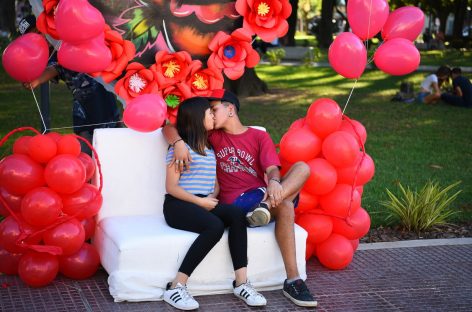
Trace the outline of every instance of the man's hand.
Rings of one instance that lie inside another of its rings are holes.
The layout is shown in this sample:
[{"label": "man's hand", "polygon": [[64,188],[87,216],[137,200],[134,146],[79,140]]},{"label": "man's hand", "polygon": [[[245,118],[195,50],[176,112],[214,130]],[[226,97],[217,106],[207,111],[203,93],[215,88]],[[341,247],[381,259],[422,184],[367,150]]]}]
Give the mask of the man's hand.
[{"label": "man's hand", "polygon": [[175,166],[175,171],[178,172],[183,173],[185,169],[186,170],[190,170],[190,164],[192,160],[190,153],[184,142],[181,140],[174,144],[174,155],[172,160],[169,165],[169,167]]},{"label": "man's hand", "polygon": [[269,180],[268,186],[267,189],[266,198],[263,200],[268,200],[270,204],[271,207],[275,207],[279,205],[283,200],[283,189],[282,185],[278,182],[273,180]]},{"label": "man's hand", "polygon": [[218,201],[216,198],[210,197],[204,197],[199,199],[197,204],[202,207],[209,211],[215,208],[218,203]]}]

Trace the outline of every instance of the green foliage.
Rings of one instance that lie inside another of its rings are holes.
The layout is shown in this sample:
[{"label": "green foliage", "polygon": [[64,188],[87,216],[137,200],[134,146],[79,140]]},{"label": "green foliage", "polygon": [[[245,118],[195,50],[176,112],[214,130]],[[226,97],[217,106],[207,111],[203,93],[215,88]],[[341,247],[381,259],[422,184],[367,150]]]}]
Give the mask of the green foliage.
[{"label": "green foliage", "polygon": [[284,49],[280,48],[275,48],[277,49],[272,49],[268,50],[265,54],[268,60],[271,65],[276,65],[280,64],[281,60],[285,57],[286,53]]},{"label": "green foliage", "polygon": [[405,189],[399,182],[400,194],[395,196],[387,187],[386,191],[389,199],[381,202],[381,205],[388,209],[389,212],[388,219],[399,219],[402,226],[409,231],[414,231],[418,233],[430,229],[435,226],[446,224],[448,219],[457,212],[449,207],[461,192],[460,190],[451,195],[448,193],[462,182],[460,180],[443,188],[441,188],[437,182],[428,181],[420,191],[413,191],[408,187]]},{"label": "green foliage", "polygon": [[319,48],[315,47],[309,47],[309,51],[305,54],[302,61],[305,66],[309,66],[313,63],[318,61],[321,57],[321,51]]}]

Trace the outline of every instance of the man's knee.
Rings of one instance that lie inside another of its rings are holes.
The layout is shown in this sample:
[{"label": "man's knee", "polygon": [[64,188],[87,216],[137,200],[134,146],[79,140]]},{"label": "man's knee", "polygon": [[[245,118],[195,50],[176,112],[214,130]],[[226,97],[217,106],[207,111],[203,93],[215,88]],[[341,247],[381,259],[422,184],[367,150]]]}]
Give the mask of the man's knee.
[{"label": "man's knee", "polygon": [[290,173],[296,175],[296,178],[301,180],[305,181],[309,178],[310,174],[310,167],[306,163],[302,161],[299,161],[292,165],[289,175]]},{"label": "man's knee", "polygon": [[295,215],[294,210],[294,206],[293,202],[288,200],[285,200],[275,208],[275,219],[292,220],[294,220]]}]

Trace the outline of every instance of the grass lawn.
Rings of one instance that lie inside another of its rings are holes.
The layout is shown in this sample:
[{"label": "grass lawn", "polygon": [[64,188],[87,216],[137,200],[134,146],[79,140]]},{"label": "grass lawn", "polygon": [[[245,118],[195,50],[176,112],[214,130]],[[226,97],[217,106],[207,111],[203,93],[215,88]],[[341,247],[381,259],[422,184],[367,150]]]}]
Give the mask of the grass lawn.
[{"label": "grass lawn", "polygon": [[[366,149],[375,161],[376,167],[376,176],[365,188],[363,198],[363,207],[367,209],[372,216],[373,226],[384,224],[385,212],[377,203],[386,198],[385,187],[395,191],[398,182],[414,188],[421,188],[428,179],[435,179],[444,186],[458,180],[462,181],[460,188],[464,190],[457,200],[455,205],[461,213],[455,217],[459,220],[472,220],[472,171],[471,167],[472,153],[472,110],[450,107],[442,104],[430,106],[390,102],[390,99],[399,88],[400,81],[408,79],[418,84],[423,76],[422,72],[403,77],[392,77],[375,70],[366,72],[358,83],[346,110],[347,115],[363,123],[368,133]],[[304,116],[308,107],[314,99],[328,97],[336,100],[343,108],[354,82],[337,75],[329,68],[317,68],[270,66],[258,66],[256,70],[259,76],[268,83],[272,93],[266,95],[242,99],[241,119],[248,125],[263,125],[267,128],[276,143],[294,120]],[[40,128],[39,116],[31,92],[23,89],[19,84],[8,77],[2,70],[0,74],[0,137],[17,127],[30,125],[38,129]],[[51,85],[51,109],[52,127],[64,127],[71,126],[71,96],[63,84]],[[2,157],[10,153],[13,139],[0,149]]]}]

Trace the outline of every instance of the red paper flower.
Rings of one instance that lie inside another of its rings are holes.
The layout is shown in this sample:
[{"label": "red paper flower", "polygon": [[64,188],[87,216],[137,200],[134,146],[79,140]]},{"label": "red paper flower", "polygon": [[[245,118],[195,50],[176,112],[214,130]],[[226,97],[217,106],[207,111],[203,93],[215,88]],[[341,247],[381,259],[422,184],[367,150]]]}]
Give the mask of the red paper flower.
[{"label": "red paper flower", "polygon": [[95,77],[101,76],[105,83],[109,83],[116,78],[120,76],[130,60],[134,58],[136,51],[134,44],[131,41],[125,40],[122,37],[118,32],[111,29],[109,25],[106,25],[104,33],[105,35],[105,44],[109,47],[112,54],[112,61],[110,65],[103,71],[90,74]]},{"label": "red paper flower", "polygon": [[237,0],[235,6],[237,11],[243,18],[243,28],[259,36],[264,42],[271,42],[276,38],[284,36],[288,30],[288,22],[285,20],[290,16],[292,9],[289,0]]},{"label": "red paper flower", "polygon": [[234,31],[231,35],[228,35],[222,31],[218,32],[210,44],[209,47],[212,52],[208,60],[208,67],[211,68],[222,69],[227,77],[233,80],[237,79],[243,75],[245,67],[250,68],[256,66],[260,59],[259,54],[251,47],[251,36],[246,30],[239,28]]},{"label": "red paper flower", "polygon": [[126,75],[116,83],[115,88],[116,94],[123,98],[127,102],[132,99],[142,94],[154,93],[158,94],[159,90],[157,83],[157,79],[155,74],[152,70],[145,68],[142,64],[135,62],[128,64],[126,71]]},{"label": "red paper flower", "polygon": [[38,17],[36,22],[36,26],[40,32],[44,34],[48,34],[55,39],[58,40],[60,39],[58,34],[56,30],[55,19],[55,13],[59,0],[42,0],[44,10]]},{"label": "red paper flower", "polygon": [[183,82],[186,78],[189,71],[189,67],[192,62],[192,59],[189,53],[185,51],[182,51],[174,53],[170,53],[166,51],[162,51],[157,52],[155,58],[156,63],[149,68],[156,73],[158,86],[162,89],[180,82]]},{"label": "red paper flower", "polygon": [[190,88],[187,84],[183,83],[177,83],[177,84],[169,86],[161,90],[162,96],[166,103],[168,107],[167,112],[167,119],[173,124],[175,124],[177,116],[178,107],[181,102],[186,99],[192,96]]},{"label": "red paper flower", "polygon": [[216,68],[210,68],[202,69],[202,63],[198,60],[194,60],[191,65],[189,73],[186,80],[186,84],[190,87],[191,92],[193,96],[210,96],[211,90],[218,89],[222,89],[223,87],[224,79],[222,75],[221,70]]}]

